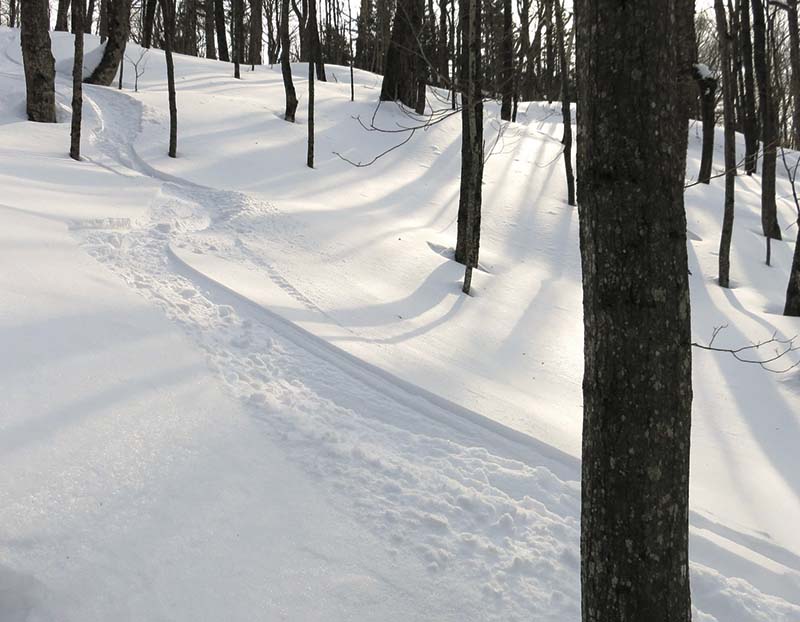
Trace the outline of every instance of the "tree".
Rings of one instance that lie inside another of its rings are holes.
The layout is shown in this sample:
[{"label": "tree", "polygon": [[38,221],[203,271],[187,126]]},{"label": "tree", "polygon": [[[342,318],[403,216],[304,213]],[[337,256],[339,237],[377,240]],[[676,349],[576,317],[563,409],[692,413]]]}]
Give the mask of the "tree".
[{"label": "tree", "polygon": [[503,0],[503,19],[502,55],[501,90],[502,97],[501,110],[501,119],[506,121],[511,120],[514,91],[513,40],[513,16],[511,0]]},{"label": "tree", "polygon": [[55,62],[51,50],[49,31],[48,0],[25,0],[21,5],[21,43],[26,84],[26,108],[29,121],[54,123],[56,119],[55,108]]},{"label": "tree", "polygon": [[478,266],[479,257],[483,169],[484,165],[483,134],[483,107],[481,81],[482,72],[481,53],[481,13],[480,0],[464,0],[459,5],[459,27],[462,33],[462,42],[459,61],[460,71],[462,135],[461,152],[461,174],[455,259],[466,266],[464,293],[469,293],[472,269]]},{"label": "tree", "polygon": [[295,89],[293,84],[290,60],[290,47],[289,16],[289,0],[282,0],[281,13],[280,35],[281,43],[281,67],[286,99],[286,105],[284,117],[286,121],[295,122],[295,116],[298,103]]},{"label": "tree", "polygon": [[788,10],[787,15],[790,38],[791,88],[793,103],[793,147],[800,151],[800,26],[798,23],[798,0],[788,0],[787,5]]},{"label": "tree", "polygon": [[217,39],[217,49],[219,60],[226,62],[230,60],[229,56],[225,20],[225,13],[223,0],[214,0],[214,8]]},{"label": "tree", "polygon": [[263,21],[262,0],[250,0],[250,32],[248,56],[248,61],[251,66],[262,64],[262,49],[263,27]]},{"label": "tree", "polygon": [[762,171],[762,205],[761,214],[763,235],[767,237],[767,263],[769,263],[770,245],[769,238],[781,240],[781,232],[777,220],[776,197],[776,175],[778,134],[775,117],[774,100],[771,90],[769,64],[769,55],[765,19],[765,7],[762,0],[752,0],[754,44],[754,63],[758,90],[763,154]]},{"label": "tree", "polygon": [[740,27],[738,40],[744,73],[743,86],[743,128],[745,139],[746,156],[745,165],[745,171],[749,176],[757,172],[758,153],[759,149],[758,138],[758,123],[755,108],[755,85],[753,69],[753,57],[749,6],[747,0],[737,0],[737,6],[740,22]]},{"label": "tree", "polygon": [[82,114],[82,90],[84,42],[83,21],[85,17],[85,0],[72,0],[72,26],[74,33],[73,91],[72,102],[70,157],[76,160],[80,160],[80,149]]},{"label": "tree", "polygon": [[243,61],[244,51],[243,39],[244,31],[243,0],[232,0],[231,6],[232,10],[232,25],[233,29],[232,42],[232,47],[234,67],[234,76],[237,80],[241,78],[240,69],[240,65]]},{"label": "tree", "polygon": [[150,48],[152,43],[152,37],[154,25],[156,9],[158,0],[145,0],[144,11],[142,26],[142,47],[146,48]]},{"label": "tree", "polygon": [[67,23],[70,6],[69,0],[58,0],[57,9],[57,15],[54,30],[57,31],[67,31]]},{"label": "tree", "polygon": [[569,60],[567,56],[565,38],[562,9],[559,0],[555,0],[556,28],[558,43],[558,50],[560,62],[562,108],[562,117],[564,128],[562,142],[564,146],[564,161],[568,193],[568,202],[569,206],[575,206],[575,182],[572,164],[572,127],[569,91]]},{"label": "tree", "polygon": [[[315,95],[314,90],[314,82],[315,66],[313,56],[309,56],[308,65],[308,129],[307,152],[307,167],[314,169],[314,99]],[[310,2],[314,5],[314,0]]]},{"label": "tree", "polygon": [[213,0],[204,0],[204,26],[206,49],[206,58],[211,59],[216,59],[217,55],[215,41],[214,2]]},{"label": "tree", "polygon": [[164,25],[164,49],[167,71],[170,120],[169,157],[173,158],[177,158],[177,110],[174,67],[172,52],[175,36],[176,13],[175,8],[175,0],[159,0],[162,12],[162,17]]},{"label": "tree", "polygon": [[693,0],[619,2],[615,0],[578,0],[574,3],[577,35],[578,136],[578,195],[584,303],[584,400],[581,535],[582,612],[584,622],[632,621],[688,622],[691,618],[688,564],[688,510],[691,385],[690,314],[685,215],[683,201],[688,130],[687,84],[691,84],[691,60]]},{"label": "tree", "polygon": [[106,0],[108,7],[108,37],[101,61],[86,81],[87,83],[105,86],[111,85],[122,61],[130,30],[130,0]]},{"label": "tree", "polygon": [[697,64],[694,68],[694,78],[697,83],[700,95],[701,105],[701,116],[703,127],[701,162],[698,177],[698,183],[710,184],[712,170],[715,133],[715,121],[717,85],[717,79],[706,65]]},{"label": "tree", "polygon": [[412,109],[417,107],[418,99],[418,40],[422,24],[422,5],[420,0],[398,0],[396,13],[388,49],[386,55],[384,75],[380,97],[380,101],[399,101]]},{"label": "tree", "polygon": [[730,253],[734,216],[734,200],[736,169],[735,121],[734,114],[735,81],[731,60],[731,40],[728,30],[728,23],[724,5],[722,0],[715,0],[715,12],[718,34],[723,91],[725,182],[724,211],[719,253],[719,284],[723,287],[729,287],[730,273]]}]

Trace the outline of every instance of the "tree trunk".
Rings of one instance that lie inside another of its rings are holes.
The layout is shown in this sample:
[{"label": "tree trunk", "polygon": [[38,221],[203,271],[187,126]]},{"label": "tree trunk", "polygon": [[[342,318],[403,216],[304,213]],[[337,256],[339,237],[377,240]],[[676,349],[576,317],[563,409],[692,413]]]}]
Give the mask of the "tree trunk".
[{"label": "tree trunk", "polygon": [[737,0],[738,9],[741,27],[739,41],[744,72],[744,97],[743,101],[744,115],[744,129],[746,153],[745,172],[749,175],[756,173],[758,164],[759,137],[758,119],[756,115],[756,89],[753,69],[754,63],[751,36],[751,27],[749,5],[747,0]]},{"label": "tree trunk", "polygon": [[198,56],[197,25],[197,11],[198,9],[197,0],[184,0],[184,18],[182,21],[182,52],[187,55]]},{"label": "tree trunk", "polygon": [[290,47],[291,43],[290,39],[289,22],[289,0],[282,0],[280,33],[281,43],[281,67],[286,99],[285,120],[294,123],[298,102],[293,82],[290,61]]},{"label": "tree trunk", "polygon": [[225,62],[229,62],[230,60],[227,41],[226,31],[225,14],[223,0],[214,0],[217,41],[217,48],[219,59]]},{"label": "tree trunk", "polygon": [[262,49],[263,27],[263,7],[262,0],[250,0],[250,34],[248,56],[248,61],[251,66],[262,64]]},{"label": "tree trunk", "polygon": [[778,139],[773,97],[771,90],[765,18],[765,8],[762,0],[752,0],[754,43],[754,63],[758,87],[761,128],[761,138],[763,145],[761,215],[763,235],[775,239],[781,240],[781,232],[777,221],[776,198],[776,181],[777,145]]},{"label": "tree trunk", "polygon": [[787,289],[784,311],[784,315],[789,316],[800,317],[800,236],[795,244],[792,266],[791,267],[789,281]]},{"label": "tree trunk", "polygon": [[205,0],[204,6],[205,10],[204,19],[204,25],[206,49],[206,58],[211,59],[216,59],[217,55],[215,41],[214,10],[214,0]]},{"label": "tree trunk", "polygon": [[719,253],[719,284],[723,287],[729,287],[730,277],[730,252],[734,218],[734,201],[736,166],[735,126],[734,111],[735,83],[731,61],[731,38],[728,32],[726,15],[723,0],[715,0],[715,11],[720,55],[721,73],[723,89],[724,123],[725,188],[724,211]]},{"label": "tree trunk", "polygon": [[175,0],[160,0],[164,25],[164,50],[167,70],[170,126],[169,148],[168,155],[172,158],[177,158],[177,110],[174,67],[172,52],[175,38],[175,24],[176,20],[175,9]]},{"label": "tree trunk", "polygon": [[98,28],[101,41],[104,44],[108,37],[110,4],[113,0],[100,0],[99,10],[100,8],[99,23]]},{"label": "tree trunk", "polygon": [[232,0],[231,5],[232,15],[231,13],[232,25],[232,47],[234,67],[234,76],[237,80],[241,78],[240,65],[243,61],[243,41],[244,29],[243,6],[243,0]]},{"label": "tree trunk", "polygon": [[787,17],[788,21],[790,37],[791,86],[791,92],[793,101],[792,130],[792,145],[795,150],[800,150],[800,28],[798,22],[798,0],[788,0],[788,13]]},{"label": "tree trunk", "polygon": [[683,201],[689,114],[684,85],[692,81],[689,43],[693,2],[577,0],[575,6],[577,35],[578,135],[578,194],[584,302],[584,347],[585,353],[581,533],[582,618],[584,622],[689,622],[691,618],[688,561],[688,510],[691,401],[690,315],[685,215]]},{"label": "tree trunk", "polygon": [[25,0],[21,5],[21,43],[26,85],[26,108],[29,121],[53,123],[56,121],[55,108],[55,64],[51,49],[49,29],[48,0]]},{"label": "tree trunk", "polygon": [[417,57],[419,53],[418,38],[421,32],[422,18],[421,4],[420,0],[398,0],[397,10],[386,55],[384,75],[380,97],[381,101],[399,101],[411,108],[416,108],[418,95],[418,82]]},{"label": "tree trunk", "polygon": [[316,0],[309,0],[308,16],[306,24],[306,35],[308,39],[307,48],[309,59],[313,61],[315,65],[317,79],[324,82],[327,81],[325,71],[322,55],[322,46],[320,41],[316,5]]},{"label": "tree trunk", "polygon": [[158,0],[145,0],[144,13],[142,25],[142,47],[150,49],[152,43],[152,38],[154,26],[156,9]]},{"label": "tree trunk", "polygon": [[482,196],[483,155],[483,109],[481,81],[482,74],[481,59],[481,23],[482,13],[479,0],[463,0],[459,6],[459,28],[462,34],[462,43],[460,51],[460,74],[459,83],[461,87],[462,105],[461,117],[462,121],[461,173],[455,260],[471,268],[478,267],[479,255]]},{"label": "tree trunk", "polygon": [[122,60],[130,29],[130,0],[114,0],[110,4],[110,9],[108,15],[108,38],[101,61],[86,81],[87,83],[105,86],[111,85]]},{"label": "tree trunk", "polygon": [[9,26],[12,28],[17,27],[17,0],[10,0],[9,15]]},{"label": "tree trunk", "polygon": [[89,1],[86,13],[86,17],[84,21],[84,34],[91,34],[91,31],[95,9],[95,0],[89,0]]},{"label": "tree trunk", "polygon": [[72,26],[74,33],[73,93],[72,98],[70,157],[76,160],[80,160],[81,125],[82,121],[82,92],[83,70],[84,34],[85,4],[84,0],[72,0]]},{"label": "tree trunk", "polygon": [[511,120],[514,91],[513,32],[514,32],[513,15],[511,0],[503,0],[503,25],[501,91],[502,96],[501,105],[501,119],[507,121]]},{"label": "tree trunk", "polygon": [[[314,78],[315,70],[315,65],[313,56],[309,56],[308,67],[308,128],[307,151],[307,167],[314,169],[314,88],[315,82]],[[310,1],[314,4],[314,0]]]},{"label": "tree trunk", "polygon": [[709,73],[705,74],[696,66],[694,76],[697,83],[701,100],[701,112],[703,127],[701,163],[698,178],[699,183],[709,184],[711,179],[715,134],[715,120],[717,79]]},{"label": "tree trunk", "polygon": [[562,116],[564,131],[562,142],[565,148],[563,152],[567,185],[568,204],[575,207],[575,182],[572,164],[572,131],[571,112],[569,92],[569,76],[568,67],[569,60],[566,53],[565,35],[562,9],[559,0],[554,0],[556,15],[556,30],[560,64],[562,107]]},{"label": "tree trunk", "polygon": [[57,9],[57,15],[54,30],[57,31],[67,31],[67,27],[70,4],[70,0],[58,0]]}]

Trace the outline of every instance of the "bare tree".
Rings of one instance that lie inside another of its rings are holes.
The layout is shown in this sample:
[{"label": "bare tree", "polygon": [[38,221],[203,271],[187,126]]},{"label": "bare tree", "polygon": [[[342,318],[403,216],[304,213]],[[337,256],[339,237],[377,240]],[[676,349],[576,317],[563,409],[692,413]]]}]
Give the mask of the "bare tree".
[{"label": "bare tree", "polygon": [[124,56],[124,52],[130,31],[130,18],[131,0],[106,0],[108,7],[108,38],[101,61],[86,81],[87,83],[107,86],[111,85]]},{"label": "bare tree", "polygon": [[139,80],[146,70],[148,55],[148,48],[140,48],[136,58],[127,55],[125,57],[132,66],[134,70],[134,77],[135,75],[134,84],[135,92],[138,92],[138,88]]},{"label": "bare tree", "polygon": [[568,193],[568,203],[571,207],[576,205],[575,196],[575,182],[572,164],[572,131],[571,108],[569,93],[569,60],[567,56],[562,8],[559,0],[555,0],[556,26],[560,64],[562,107],[562,117],[564,128],[562,142],[564,146],[563,152]]},{"label": "bare tree", "polygon": [[291,45],[289,27],[289,0],[282,0],[280,33],[281,45],[281,68],[286,100],[284,120],[294,123],[298,102],[295,89],[293,83],[290,59],[290,49]]},{"label": "bare tree", "polygon": [[730,253],[734,216],[734,200],[736,169],[735,122],[734,113],[735,81],[731,61],[731,40],[728,30],[728,23],[724,5],[722,0],[715,0],[715,13],[718,32],[723,93],[724,131],[725,139],[724,146],[725,168],[725,188],[724,213],[719,252],[719,284],[723,287],[729,287],[730,275]]},{"label": "bare tree", "polygon": [[21,5],[21,43],[26,84],[26,108],[28,117],[31,121],[52,123],[56,121],[55,106],[55,62],[51,50],[49,31],[48,0],[25,0]]},{"label": "bare tree", "polygon": [[83,22],[85,18],[85,0],[72,0],[71,15],[74,34],[73,90],[72,97],[71,138],[70,147],[70,157],[76,160],[80,160],[80,151],[82,115],[82,93],[83,71],[84,39]]},{"label": "bare tree", "polygon": [[57,31],[67,31],[67,24],[70,6],[70,0],[58,0],[57,9],[57,15],[54,30]]},{"label": "bare tree", "polygon": [[206,48],[206,58],[211,59],[216,59],[217,57],[215,38],[214,2],[213,0],[204,0],[204,28]]},{"label": "bare tree", "polygon": [[170,120],[169,157],[173,158],[177,158],[177,108],[175,82],[174,67],[172,49],[174,44],[176,20],[175,5],[175,0],[159,0],[162,12],[162,16],[164,24],[164,49],[167,71]]}]

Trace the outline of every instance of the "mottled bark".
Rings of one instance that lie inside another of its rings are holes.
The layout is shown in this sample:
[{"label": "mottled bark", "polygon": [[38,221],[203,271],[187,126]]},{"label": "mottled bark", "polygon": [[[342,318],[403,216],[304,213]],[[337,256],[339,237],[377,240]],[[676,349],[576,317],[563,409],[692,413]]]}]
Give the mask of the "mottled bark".
[{"label": "mottled bark", "polygon": [[724,124],[725,187],[724,210],[718,261],[719,265],[719,284],[723,287],[729,287],[730,279],[730,252],[734,218],[734,200],[736,169],[735,123],[734,112],[735,84],[731,58],[731,38],[728,32],[725,8],[722,0],[715,0],[715,14],[716,18],[723,90]]},{"label": "mottled bark", "polygon": [[130,29],[130,0],[108,0],[110,4],[108,14],[108,37],[101,61],[86,81],[87,83],[108,86],[112,84],[122,60]]},{"label": "mottled bark", "polygon": [[289,12],[289,0],[282,0],[280,33],[281,43],[281,68],[286,100],[286,105],[284,117],[286,121],[295,122],[295,116],[298,103],[292,77],[290,61],[290,49]]},{"label": "mottled bark", "polygon": [[479,255],[482,196],[482,181],[484,161],[483,140],[483,108],[481,82],[482,71],[481,44],[481,17],[480,0],[463,0],[459,6],[459,28],[462,38],[459,63],[462,111],[461,173],[455,260],[471,268],[478,267]]},{"label": "mottled bark", "polygon": [[83,70],[84,40],[83,24],[85,17],[85,0],[72,0],[72,26],[74,33],[73,91],[72,96],[72,107],[70,141],[70,157],[76,160],[80,160],[81,127],[82,121],[82,92]]},{"label": "mottled bark", "polygon": [[49,30],[48,0],[25,0],[21,5],[21,44],[26,85],[26,111],[30,121],[51,123],[56,121],[55,108],[55,64],[51,49]]},{"label": "mottled bark", "polygon": [[421,31],[422,23],[422,5],[421,0],[399,0],[385,62],[385,70],[380,97],[381,101],[399,101],[411,108],[415,108],[418,100],[418,67],[417,56],[419,52],[417,39]]},{"label": "mottled bark", "polygon": [[611,0],[578,0],[574,3],[577,29],[578,143],[578,195],[584,302],[584,347],[585,353],[581,533],[582,616],[584,622],[689,622],[691,618],[688,564],[688,510],[691,389],[690,314],[685,214],[683,200],[688,130],[688,107],[683,86],[691,83],[691,32],[685,32],[693,13],[693,1],[638,0],[630,4]]},{"label": "mottled bark", "polygon": [[784,311],[784,315],[798,317],[800,317],[800,239],[795,242],[795,246],[793,258],[787,290]]}]

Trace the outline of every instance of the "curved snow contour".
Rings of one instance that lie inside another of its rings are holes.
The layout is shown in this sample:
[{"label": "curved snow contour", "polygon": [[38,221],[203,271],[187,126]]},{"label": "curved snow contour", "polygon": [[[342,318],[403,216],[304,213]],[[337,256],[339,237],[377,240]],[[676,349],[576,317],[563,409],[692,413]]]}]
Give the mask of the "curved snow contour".
[{"label": "curved snow contour", "polygon": [[[205,188],[161,174],[140,159],[131,145],[141,127],[142,106],[131,97],[106,89],[91,89],[89,96],[102,124],[93,134],[99,163],[125,175],[147,177],[160,183],[160,191],[150,208],[150,220],[128,231],[75,230],[89,252],[181,325],[206,353],[209,362],[233,395],[249,403],[271,436],[328,491],[332,501],[378,534],[390,552],[412,551],[422,559],[431,574],[447,573],[483,592],[485,609],[477,614],[480,619],[579,620],[579,489],[576,469],[545,458],[443,411],[436,418],[429,415],[440,407],[414,395],[398,396],[401,389],[377,375],[352,374],[353,361],[336,360],[335,353],[324,357],[307,341],[276,326],[274,317],[214,283],[179,266],[169,254],[170,243],[180,247],[190,232],[223,227],[242,213],[254,210],[266,218],[275,212],[271,206],[240,193]],[[790,622],[800,617],[800,608],[782,599],[765,596],[744,581],[727,578],[703,567],[693,568],[698,606],[705,620]]]}]

